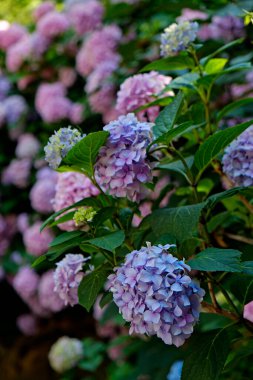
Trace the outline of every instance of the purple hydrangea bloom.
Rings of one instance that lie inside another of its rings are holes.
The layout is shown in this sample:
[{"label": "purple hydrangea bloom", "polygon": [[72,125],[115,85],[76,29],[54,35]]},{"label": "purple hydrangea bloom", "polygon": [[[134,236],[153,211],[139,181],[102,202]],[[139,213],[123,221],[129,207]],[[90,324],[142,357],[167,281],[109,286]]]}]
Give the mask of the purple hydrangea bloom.
[{"label": "purple hydrangea bloom", "polygon": [[55,196],[56,189],[56,185],[57,177],[54,177],[49,174],[49,176],[41,179],[38,179],[32,188],[30,192],[30,198],[33,209],[41,213],[45,214],[49,213],[53,211],[53,207],[52,203]]},{"label": "purple hydrangea bloom", "polygon": [[119,308],[119,310],[125,320],[130,322],[130,334],[135,333],[139,334],[156,335],[163,340],[166,344],[180,346],[189,338],[193,331],[193,327],[196,323],[199,317],[200,304],[203,298],[205,292],[188,275],[190,267],[167,252],[171,246],[175,246],[170,244],[164,245],[152,246],[148,243],[148,247],[143,247],[138,251],[135,250],[127,255],[124,263],[119,267],[115,269],[116,273],[109,276],[109,289],[113,294],[114,301]]},{"label": "purple hydrangea bloom", "polygon": [[6,120],[8,124],[13,125],[17,123],[22,122],[26,115],[28,111],[28,107],[25,100],[22,96],[18,95],[13,95],[6,98],[3,102],[3,106],[5,110],[5,114]]},{"label": "purple hydrangea bloom", "polygon": [[66,128],[61,128],[50,137],[48,143],[44,149],[45,153],[45,158],[48,162],[50,167],[57,169],[60,164],[62,160],[67,154],[72,147],[85,136],[80,133],[77,129],[73,129],[70,127]]},{"label": "purple hydrangea bloom", "polygon": [[69,27],[70,25],[68,18],[65,14],[61,13],[59,13],[53,10],[53,11],[48,12],[41,17],[38,21],[37,25],[37,29],[40,34],[48,38],[54,38],[58,36],[63,34]]},{"label": "purple hydrangea bloom", "polygon": [[29,133],[26,133],[21,135],[18,139],[18,143],[15,152],[17,157],[21,159],[24,158],[34,158],[38,152],[40,147],[40,144],[38,140],[33,134]]},{"label": "purple hydrangea bloom", "polygon": [[38,331],[38,321],[35,315],[26,313],[28,314],[23,314],[18,317],[16,321],[17,326],[22,333],[27,336],[35,336]]},{"label": "purple hydrangea bloom", "polygon": [[172,56],[183,50],[186,50],[192,42],[196,39],[198,27],[198,22],[190,22],[186,21],[178,24],[174,23],[165,29],[161,36],[161,55],[166,57],[167,56]]},{"label": "purple hydrangea bloom", "polygon": [[2,75],[0,75],[0,101],[3,101],[5,99],[11,88],[11,84],[9,80],[6,76]]},{"label": "purple hydrangea bloom", "polygon": [[8,166],[3,170],[2,175],[2,183],[5,185],[13,185],[19,188],[26,188],[28,185],[28,180],[30,175],[31,167],[31,160],[27,158],[22,158],[24,159],[16,159],[12,160]]},{"label": "purple hydrangea bloom", "polygon": [[81,254],[67,254],[64,259],[63,259],[57,263],[57,267],[54,273],[55,292],[57,292],[60,298],[64,301],[65,305],[73,306],[78,304],[78,287],[84,275],[84,272],[82,272],[83,264],[87,259]]},{"label": "purple hydrangea bloom", "polygon": [[105,146],[101,148],[99,154],[95,167],[95,177],[97,182],[105,192],[117,197],[126,197],[133,201],[138,201],[143,197],[144,193],[143,183],[149,182],[152,178],[151,167],[146,154],[146,149],[152,140],[151,123],[143,122],[139,122],[133,113],[128,115],[119,117],[116,121],[111,122],[103,128],[110,133],[110,135]]},{"label": "purple hydrangea bloom", "polygon": [[245,36],[244,23],[242,18],[231,15],[225,16],[213,16],[211,24],[203,24],[198,33],[198,37],[202,40],[215,39],[219,39],[223,40],[227,42],[232,41],[235,39]]},{"label": "purple hydrangea bloom", "polygon": [[253,157],[253,126],[251,126],[246,130],[225,149],[225,153],[222,160],[223,167],[223,171],[236,186],[253,186],[253,165],[252,161]]}]

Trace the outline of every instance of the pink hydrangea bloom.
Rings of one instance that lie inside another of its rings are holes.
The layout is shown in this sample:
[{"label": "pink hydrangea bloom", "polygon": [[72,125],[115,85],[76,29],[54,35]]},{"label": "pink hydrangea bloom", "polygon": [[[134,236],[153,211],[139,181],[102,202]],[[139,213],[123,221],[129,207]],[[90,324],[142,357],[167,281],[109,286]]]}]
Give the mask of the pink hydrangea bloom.
[{"label": "pink hydrangea bloom", "polygon": [[25,133],[18,138],[18,143],[15,152],[17,157],[21,159],[24,158],[34,158],[38,152],[38,151],[40,147],[39,141],[37,139],[33,134],[29,133]]},{"label": "pink hydrangea bloom", "polygon": [[98,89],[101,85],[105,83],[111,75],[117,68],[118,66],[118,62],[114,61],[105,61],[98,65],[94,71],[88,76],[87,81],[85,88],[86,92],[89,94],[93,92]]},{"label": "pink hydrangea bloom", "polygon": [[99,2],[95,0],[89,0],[84,3],[81,1],[71,6],[68,12],[68,14],[71,23],[75,30],[77,34],[82,35],[87,32],[92,31],[98,27],[101,23],[102,18],[104,13],[104,9],[103,5]]},{"label": "pink hydrangea bloom", "polygon": [[[58,211],[75,203],[79,201],[84,198],[95,196],[99,194],[99,190],[93,185],[89,178],[82,174],[75,172],[67,172],[63,173],[58,173],[58,181],[56,187],[56,192],[53,204],[54,211]],[[66,222],[59,224],[59,228],[63,230],[70,231],[76,229],[74,221],[71,220]]]},{"label": "pink hydrangea bloom", "polygon": [[58,36],[64,33],[69,27],[69,22],[67,17],[65,14],[56,12],[57,11],[52,11],[47,13],[38,20],[37,27],[38,32],[44,36],[48,38],[53,38]]},{"label": "pink hydrangea bloom", "polygon": [[182,8],[181,17],[180,15],[177,19],[177,22],[191,21],[198,20],[205,20],[208,18],[208,14],[207,14],[204,12],[194,9],[188,8],[184,8],[183,10]]},{"label": "pink hydrangea bloom", "polygon": [[198,36],[201,40],[214,39],[219,39],[223,40],[227,42],[231,41],[237,38],[244,37],[245,33],[243,19],[232,15],[226,16],[213,16],[211,24],[205,24],[200,28],[198,32]]},{"label": "pink hydrangea bloom", "polygon": [[38,112],[45,122],[51,123],[59,121],[68,118],[71,108],[72,104],[70,100],[66,98],[66,90],[62,83],[58,82],[53,83],[45,83],[39,86],[36,94],[35,101],[35,105]]},{"label": "pink hydrangea bloom", "polygon": [[11,239],[15,233],[16,231],[16,217],[13,215],[9,215],[5,216],[5,217],[0,214],[0,257],[4,255],[9,247]]},{"label": "pink hydrangea bloom", "polygon": [[63,84],[59,82],[54,82],[56,83],[42,83],[38,88],[35,99],[35,105],[38,112],[40,112],[40,109],[42,109],[48,101],[54,98],[61,97],[65,97],[66,93],[66,90]]},{"label": "pink hydrangea bloom", "polygon": [[82,104],[78,103],[73,103],[70,108],[69,114],[69,118],[71,122],[71,123],[75,124],[79,124],[83,122],[84,118],[84,107]]},{"label": "pink hydrangea bloom", "polygon": [[105,84],[105,85],[101,87],[98,91],[90,95],[88,99],[90,105],[93,112],[98,113],[104,114],[105,113],[110,109],[111,109],[115,102],[115,89],[114,85],[110,84]]},{"label": "pink hydrangea bloom", "polygon": [[38,297],[39,301],[43,308],[44,308],[52,312],[58,312],[62,310],[65,306],[63,300],[61,299],[56,291],[54,291],[54,272],[53,270],[49,270],[42,275],[38,286]]},{"label": "pink hydrangea bloom", "polygon": [[30,194],[31,206],[32,204],[33,209],[43,214],[47,214],[52,212],[53,210],[52,202],[55,196],[55,191],[56,181],[48,179],[43,179],[37,181],[32,188]]},{"label": "pink hydrangea bloom", "polygon": [[19,188],[24,188],[28,186],[28,181],[30,173],[31,167],[31,160],[27,158],[22,158],[24,159],[16,159],[12,160],[10,164],[3,170],[2,177],[2,183],[6,185],[14,185]]},{"label": "pink hydrangea bloom", "polygon": [[70,87],[75,83],[77,76],[76,72],[73,68],[69,67],[63,67],[59,69],[59,81],[66,87]]},{"label": "pink hydrangea bloom", "polygon": [[132,225],[135,227],[138,227],[140,224],[143,218],[150,214],[152,211],[152,203],[149,201],[145,201],[147,202],[143,202],[139,207],[139,210],[141,215],[140,216],[136,214],[134,216],[132,221]]},{"label": "pink hydrangea bloom", "polygon": [[47,50],[49,44],[49,40],[42,35],[37,33],[32,34],[24,36],[23,38],[13,45],[7,50],[6,63],[7,68],[11,72],[15,72],[19,70],[22,66],[26,60],[31,59],[35,60],[40,58],[43,53]]},{"label": "pink hydrangea bloom", "polygon": [[40,230],[41,226],[41,222],[36,222],[26,230],[23,235],[23,239],[27,252],[34,256],[39,256],[47,252],[49,245],[53,239],[55,237],[54,236],[53,232],[49,229],[44,229],[41,233]]},{"label": "pink hydrangea bloom", "polygon": [[119,62],[121,57],[117,54],[116,49],[121,38],[121,30],[115,25],[106,26],[100,30],[91,33],[84,43],[77,55],[76,60],[76,64],[77,70],[80,74],[85,76],[89,74],[102,62],[108,61]]},{"label": "pink hydrangea bloom", "polygon": [[[50,180],[56,182],[58,177],[58,175],[55,171],[51,169],[47,166],[40,168],[36,174],[36,179],[39,180]],[[42,162],[45,163],[45,161]]]},{"label": "pink hydrangea bloom", "polygon": [[[120,87],[120,89],[117,95],[117,99],[116,108],[120,114],[125,114],[131,112],[140,107],[155,100],[157,95],[159,95],[171,81],[172,78],[160,74],[154,71],[144,74],[138,74],[125,80]],[[153,122],[159,114],[160,108],[159,106],[151,106],[145,110],[139,111],[137,114],[138,119],[142,121],[149,121]],[[173,92],[169,91],[161,96],[172,96]]]},{"label": "pink hydrangea bloom", "polygon": [[73,306],[78,304],[78,287],[84,275],[82,271],[83,265],[86,260],[83,255],[79,254],[67,254],[62,260],[57,263],[57,267],[54,273],[54,280],[55,286],[54,290],[58,293],[59,297],[64,301],[65,305]]},{"label": "pink hydrangea bloom", "polygon": [[14,23],[14,24],[8,26],[2,30],[0,30],[0,49],[4,50],[5,51],[11,46],[16,43],[25,36],[27,35],[27,33],[26,29],[22,26]]},{"label": "pink hydrangea bloom", "polygon": [[39,276],[34,270],[27,266],[20,268],[18,272],[15,276],[12,283],[13,287],[22,299],[26,302],[33,296],[36,294],[38,285],[39,283]]},{"label": "pink hydrangea bloom", "polygon": [[41,4],[34,10],[33,15],[35,20],[37,21],[47,13],[48,13],[54,10],[55,9],[54,4],[50,1],[45,1]]},{"label": "pink hydrangea bloom", "polygon": [[35,336],[38,330],[38,321],[35,315],[31,314],[23,314],[17,317],[16,323],[19,329],[24,335],[29,336]]},{"label": "pink hydrangea bloom", "polygon": [[27,213],[22,213],[17,216],[17,230],[21,233],[23,234],[29,226],[29,218]]},{"label": "pink hydrangea bloom", "polygon": [[244,319],[246,319],[253,323],[253,301],[249,302],[248,304],[244,305],[243,314]]}]

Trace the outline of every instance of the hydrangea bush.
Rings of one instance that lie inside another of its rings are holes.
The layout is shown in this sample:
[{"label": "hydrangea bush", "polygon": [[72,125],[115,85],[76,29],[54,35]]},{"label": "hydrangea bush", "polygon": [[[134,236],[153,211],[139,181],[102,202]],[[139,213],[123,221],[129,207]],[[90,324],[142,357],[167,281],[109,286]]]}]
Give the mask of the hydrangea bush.
[{"label": "hydrangea bush", "polygon": [[[154,16],[155,8],[151,1],[112,1],[105,4],[97,0],[70,0],[60,9],[48,0],[34,10],[34,24],[32,29],[6,23],[0,30],[0,111],[1,153],[0,278],[13,288],[27,308],[17,315],[16,325],[25,336],[37,336],[56,318],[67,318],[68,313],[76,313],[84,327],[75,332],[56,332],[60,339],[52,347],[48,356],[51,367],[69,379],[85,377],[96,379],[99,373],[108,380],[123,379],[241,380],[252,377],[253,367],[251,362],[253,321],[253,255],[252,250],[253,196],[252,77],[250,43],[253,35],[251,21],[244,25],[242,8],[226,8],[219,12],[216,3],[210,11],[204,3],[199,9],[183,8],[161,3],[161,14]],[[138,21],[131,22],[137,13]]]}]

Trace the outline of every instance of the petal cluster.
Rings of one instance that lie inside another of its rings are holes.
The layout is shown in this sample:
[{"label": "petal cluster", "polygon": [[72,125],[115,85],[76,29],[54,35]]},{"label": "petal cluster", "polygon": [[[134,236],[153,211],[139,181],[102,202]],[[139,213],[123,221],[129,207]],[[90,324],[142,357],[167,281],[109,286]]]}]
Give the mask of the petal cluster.
[{"label": "petal cluster", "polygon": [[[117,93],[117,97],[116,108],[119,114],[125,114],[129,112],[132,112],[138,108],[156,100],[156,96],[160,94],[170,82],[172,78],[160,74],[154,71],[149,72],[151,73],[142,74],[138,74],[128,78],[121,84],[119,92]],[[160,107],[158,106],[152,106],[144,110],[138,112],[137,115],[138,119],[142,121],[149,121],[154,122],[159,113]],[[163,96],[173,95],[173,92],[166,92]]]},{"label": "petal cluster", "polygon": [[55,286],[54,289],[58,294],[60,298],[64,301],[65,305],[73,306],[78,304],[78,287],[84,275],[84,272],[82,272],[83,265],[87,258],[80,254],[67,254],[62,260],[57,263],[57,267],[54,273],[54,282]]},{"label": "petal cluster", "polygon": [[253,184],[253,126],[251,126],[246,130],[225,149],[225,153],[222,160],[223,167],[223,171],[236,186],[252,186]]},{"label": "petal cluster", "polygon": [[175,245],[165,245],[151,246],[148,242],[148,247],[143,247],[138,251],[133,251],[127,255],[125,261],[120,267],[116,268],[116,273],[109,276],[109,288],[113,295],[114,301],[119,308],[119,310],[125,320],[131,323],[130,334],[135,333],[151,335],[156,335],[169,345],[181,346],[193,331],[193,327],[197,321],[199,316],[199,311],[204,292],[187,274],[190,269],[190,267],[175,257],[168,253],[169,248]]},{"label": "petal cluster", "polygon": [[63,336],[56,341],[52,346],[49,352],[48,359],[49,357],[49,362],[51,366],[56,372],[61,373],[73,368],[82,357],[83,355],[83,348],[82,343],[79,339],[72,338],[65,336]]},{"label": "petal cluster", "polygon": [[84,137],[77,129],[73,129],[70,127],[66,128],[61,128],[50,137],[48,143],[44,149],[45,153],[45,158],[48,162],[50,167],[57,169],[60,164],[62,160],[73,146]]},{"label": "petal cluster", "polygon": [[143,183],[149,182],[152,178],[150,163],[147,158],[146,149],[152,140],[151,123],[143,122],[139,122],[133,113],[125,116],[121,116],[116,120],[105,126],[104,130],[109,132],[110,135],[105,146],[101,148],[99,154],[95,167],[95,177],[97,182],[105,192],[116,197],[126,197],[132,201],[139,201],[145,194]]},{"label": "petal cluster", "polygon": [[190,22],[186,21],[178,24],[174,23],[165,29],[161,36],[161,56],[172,56],[183,50],[186,50],[192,42],[196,39],[198,28],[198,22]]},{"label": "petal cluster", "polygon": [[[55,196],[53,200],[53,208],[56,212],[77,202],[85,198],[95,196],[99,194],[99,190],[95,187],[89,178],[82,174],[75,172],[67,172],[63,173],[58,173],[58,180],[56,186],[56,191]],[[69,221],[65,222],[58,225],[60,229],[64,230],[69,231],[76,229],[74,220]]]}]

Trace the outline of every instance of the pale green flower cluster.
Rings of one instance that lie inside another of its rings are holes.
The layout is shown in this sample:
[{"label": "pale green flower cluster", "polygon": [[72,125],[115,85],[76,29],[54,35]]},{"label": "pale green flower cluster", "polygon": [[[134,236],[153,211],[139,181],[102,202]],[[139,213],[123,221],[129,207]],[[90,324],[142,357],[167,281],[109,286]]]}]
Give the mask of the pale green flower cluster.
[{"label": "pale green flower cluster", "polygon": [[48,358],[51,366],[57,373],[62,373],[76,366],[78,362],[83,356],[83,346],[81,341],[77,339],[68,337],[67,336],[63,336],[56,341],[52,346],[49,352]]},{"label": "pale green flower cluster", "polygon": [[75,222],[75,225],[78,227],[85,225],[87,222],[91,222],[97,213],[92,207],[80,207],[75,213],[73,218]]}]

